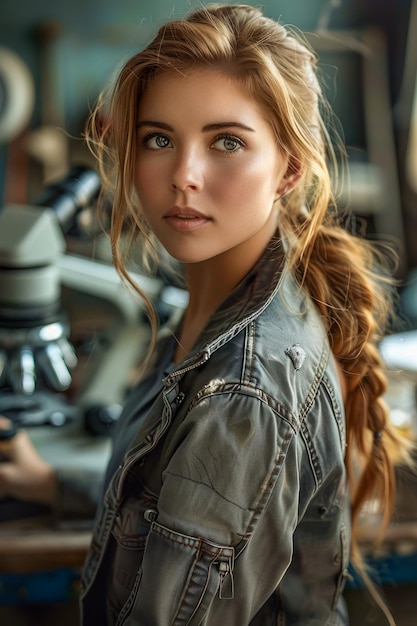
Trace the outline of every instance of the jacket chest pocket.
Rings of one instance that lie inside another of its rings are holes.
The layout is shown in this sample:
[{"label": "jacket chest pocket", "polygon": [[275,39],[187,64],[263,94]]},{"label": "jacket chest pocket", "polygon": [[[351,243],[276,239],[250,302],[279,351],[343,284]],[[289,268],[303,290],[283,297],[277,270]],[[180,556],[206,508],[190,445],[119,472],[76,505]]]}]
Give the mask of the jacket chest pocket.
[{"label": "jacket chest pocket", "polygon": [[107,586],[108,623],[116,625],[179,626],[196,626],[201,624],[213,601],[226,602],[234,601],[233,572],[235,549],[230,546],[216,544],[200,536],[189,536],[160,524],[158,518],[158,496],[142,483],[143,478],[131,474],[125,490],[125,496],[111,530],[112,545],[107,557],[107,563],[111,571]]},{"label": "jacket chest pocket", "polygon": [[143,564],[144,576],[139,573],[130,596],[118,618],[117,625],[147,624],[154,626],[197,626],[203,623],[213,601],[232,601],[234,596],[233,583],[233,571],[235,552],[233,547],[217,545],[198,537],[184,535],[153,521],[149,532]]}]

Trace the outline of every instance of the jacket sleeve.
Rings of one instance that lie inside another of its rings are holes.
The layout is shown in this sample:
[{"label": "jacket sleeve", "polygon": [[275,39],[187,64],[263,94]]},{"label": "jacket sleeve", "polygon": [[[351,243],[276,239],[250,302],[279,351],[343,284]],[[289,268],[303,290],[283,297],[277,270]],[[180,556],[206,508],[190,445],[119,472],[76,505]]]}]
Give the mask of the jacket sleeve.
[{"label": "jacket sleeve", "polygon": [[[251,614],[268,599],[289,565],[292,553],[292,537],[298,518],[299,473],[295,432],[289,420],[275,412],[260,397],[242,392],[212,394],[200,400],[190,411],[172,438],[166,441],[161,457],[167,460],[162,476],[162,486],[156,508],[147,512],[151,523],[135,592],[125,606],[122,624],[147,626],[212,625],[222,623],[249,624]],[[274,559],[269,558],[274,545]],[[263,519],[261,534],[258,526]]]}]

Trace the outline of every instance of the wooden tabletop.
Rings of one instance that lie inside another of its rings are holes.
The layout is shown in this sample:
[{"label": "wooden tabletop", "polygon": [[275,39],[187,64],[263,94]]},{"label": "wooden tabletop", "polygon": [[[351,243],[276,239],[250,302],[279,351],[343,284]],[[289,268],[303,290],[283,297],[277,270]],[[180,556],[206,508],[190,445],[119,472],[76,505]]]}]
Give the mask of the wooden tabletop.
[{"label": "wooden tabletop", "polygon": [[55,528],[43,520],[33,520],[15,521],[0,524],[0,573],[29,573],[64,568],[82,568],[91,537],[91,529],[74,529]]}]

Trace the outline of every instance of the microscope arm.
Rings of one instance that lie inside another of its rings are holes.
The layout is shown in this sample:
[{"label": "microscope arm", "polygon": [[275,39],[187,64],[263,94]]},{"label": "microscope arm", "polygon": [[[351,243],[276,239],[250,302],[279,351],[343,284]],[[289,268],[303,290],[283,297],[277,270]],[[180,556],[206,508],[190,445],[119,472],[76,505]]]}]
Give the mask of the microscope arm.
[{"label": "microscope arm", "polygon": [[[61,284],[75,290],[107,300],[116,306],[119,310],[126,322],[133,322],[138,320],[138,313],[144,306],[144,302],[125,287],[122,282],[114,267],[101,262],[73,255],[65,254],[56,261],[60,274]],[[132,277],[144,293],[152,302],[156,302],[159,297],[164,285],[162,280],[155,278],[151,278],[138,274],[132,274]]]}]

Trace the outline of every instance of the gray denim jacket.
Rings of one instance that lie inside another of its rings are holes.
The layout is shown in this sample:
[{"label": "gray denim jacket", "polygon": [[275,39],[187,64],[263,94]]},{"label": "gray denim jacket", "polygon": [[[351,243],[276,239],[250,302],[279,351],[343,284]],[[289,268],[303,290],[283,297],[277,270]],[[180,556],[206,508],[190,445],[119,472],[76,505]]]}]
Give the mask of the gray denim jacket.
[{"label": "gray denim jacket", "polygon": [[[83,625],[142,626],[340,626],[348,623],[340,602],[349,559],[349,506],[344,462],[345,444],[345,421],[337,372],[322,323],[311,301],[284,270],[280,245],[270,245],[256,266],[213,315],[189,358],[170,369],[164,377],[157,367],[132,392],[117,426],[108,483],[84,570],[82,600]],[[168,348],[162,343],[159,349],[161,359]]]}]

